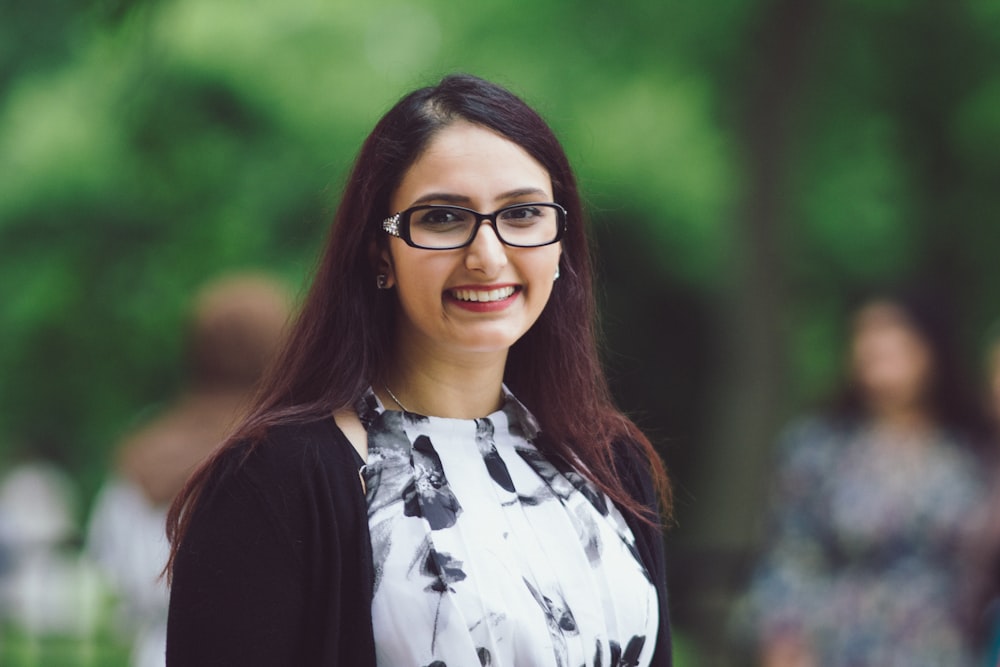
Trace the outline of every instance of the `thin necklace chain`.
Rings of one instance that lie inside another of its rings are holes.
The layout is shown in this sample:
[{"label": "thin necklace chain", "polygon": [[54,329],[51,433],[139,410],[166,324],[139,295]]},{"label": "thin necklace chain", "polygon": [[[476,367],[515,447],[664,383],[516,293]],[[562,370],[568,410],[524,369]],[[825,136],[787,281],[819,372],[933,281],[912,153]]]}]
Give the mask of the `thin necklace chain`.
[{"label": "thin necklace chain", "polygon": [[410,411],[406,408],[389,388],[387,384],[383,383],[383,387],[396,404],[405,412],[409,412]]}]

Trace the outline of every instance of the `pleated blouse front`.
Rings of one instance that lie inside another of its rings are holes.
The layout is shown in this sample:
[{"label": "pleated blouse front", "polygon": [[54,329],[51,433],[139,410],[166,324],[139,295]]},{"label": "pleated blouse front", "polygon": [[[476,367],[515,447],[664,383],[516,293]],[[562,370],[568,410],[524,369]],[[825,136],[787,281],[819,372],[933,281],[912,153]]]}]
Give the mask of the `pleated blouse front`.
[{"label": "pleated blouse front", "polygon": [[375,572],[375,589],[371,612],[379,667],[465,667],[476,665],[531,667],[634,666],[650,664],[659,623],[656,591],[636,551],[633,535],[615,506],[565,461],[548,459],[532,443],[540,431],[532,415],[506,389],[503,409],[477,420],[438,418],[385,409],[370,390],[358,403],[358,412],[368,431],[368,457],[364,472]]}]

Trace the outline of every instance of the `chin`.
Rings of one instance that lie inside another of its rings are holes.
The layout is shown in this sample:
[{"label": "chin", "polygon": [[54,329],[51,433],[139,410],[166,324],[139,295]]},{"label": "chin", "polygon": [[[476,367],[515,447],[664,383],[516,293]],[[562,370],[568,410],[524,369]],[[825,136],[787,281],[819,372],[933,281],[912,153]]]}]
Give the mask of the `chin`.
[{"label": "chin", "polygon": [[457,343],[457,347],[460,347],[463,351],[484,353],[491,352],[507,352],[524,334],[513,334],[509,332],[487,332],[473,337],[468,337]]}]

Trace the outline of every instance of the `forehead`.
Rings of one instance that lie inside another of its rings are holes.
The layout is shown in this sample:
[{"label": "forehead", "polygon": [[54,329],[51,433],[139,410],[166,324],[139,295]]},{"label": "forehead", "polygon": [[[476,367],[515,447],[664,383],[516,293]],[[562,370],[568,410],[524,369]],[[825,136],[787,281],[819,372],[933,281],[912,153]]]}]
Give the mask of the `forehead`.
[{"label": "forehead", "polygon": [[916,352],[931,353],[927,340],[915,326],[903,309],[893,304],[876,303],[862,309],[856,319],[854,333],[854,347],[859,353],[874,352],[884,355],[887,350],[894,350],[900,353],[911,353]]},{"label": "forehead", "polygon": [[912,330],[916,333],[915,329],[903,309],[893,303],[882,301],[876,301],[861,308],[854,318],[854,327],[857,332],[888,329]]},{"label": "forehead", "polygon": [[502,200],[505,193],[528,189],[539,190],[549,200],[552,196],[551,180],[548,171],[518,144],[488,129],[460,120],[440,130],[405,173],[392,198],[393,208],[398,210],[429,194],[438,193],[464,197],[474,204],[483,205],[494,204]]}]

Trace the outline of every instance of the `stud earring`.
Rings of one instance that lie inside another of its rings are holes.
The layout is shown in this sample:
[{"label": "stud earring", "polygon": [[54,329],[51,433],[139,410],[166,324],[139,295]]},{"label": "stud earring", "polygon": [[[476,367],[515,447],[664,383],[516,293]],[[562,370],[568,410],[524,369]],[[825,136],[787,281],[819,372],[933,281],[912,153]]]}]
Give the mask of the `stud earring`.
[{"label": "stud earring", "polygon": [[555,281],[555,280],[559,279],[560,275],[560,271],[558,265],[557,267],[554,276],[553,280]]},{"label": "stud earring", "polygon": [[389,285],[388,276],[385,274],[378,274],[376,277],[376,285],[378,289],[383,290],[389,289]]}]

